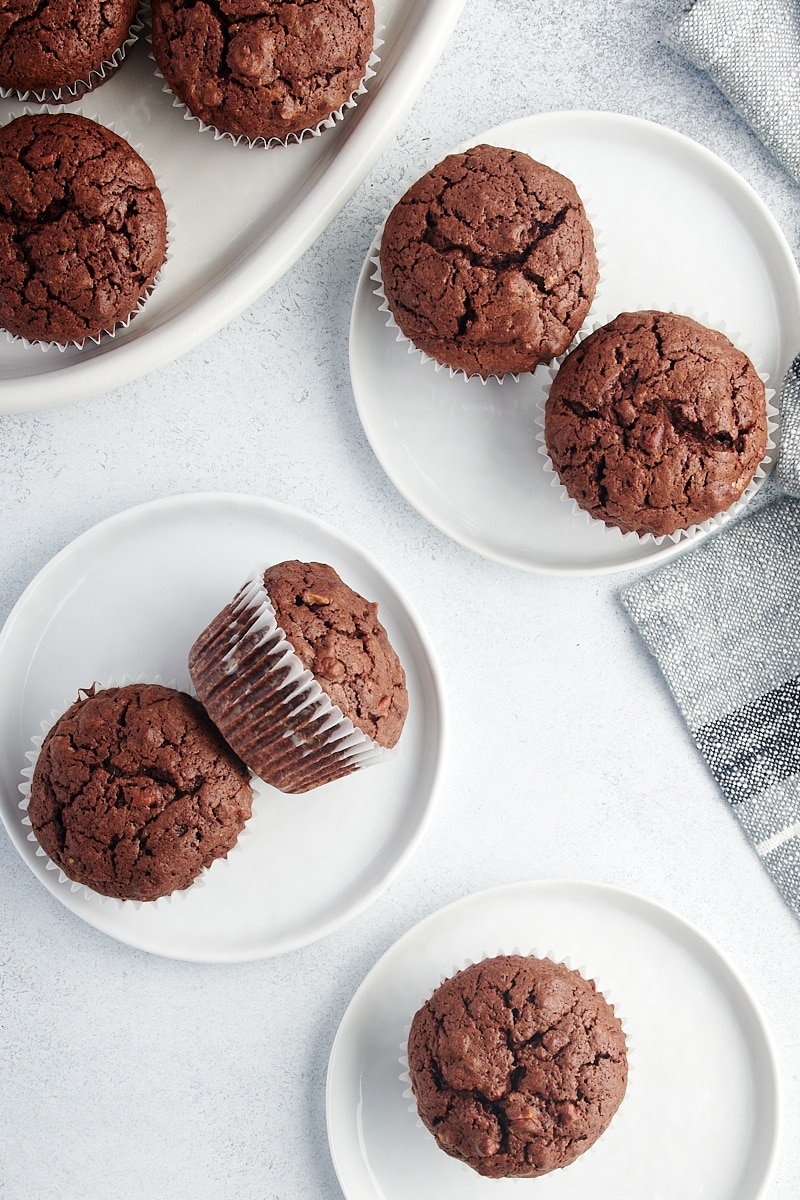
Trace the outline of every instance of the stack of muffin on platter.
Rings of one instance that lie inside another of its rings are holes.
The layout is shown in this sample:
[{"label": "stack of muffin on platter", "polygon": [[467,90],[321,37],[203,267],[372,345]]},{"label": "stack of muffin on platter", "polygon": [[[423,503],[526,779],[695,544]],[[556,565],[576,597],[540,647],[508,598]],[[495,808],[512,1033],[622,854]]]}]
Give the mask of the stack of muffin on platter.
[{"label": "stack of muffin on platter", "polygon": [[[168,253],[167,214],[161,190],[149,166],[127,138],[76,112],[25,112],[0,129],[0,329],[31,344],[78,348],[114,335],[134,317],[158,283]],[[153,0],[152,45],[159,79],[200,129],[252,146],[284,145],[318,135],[335,124],[357,100],[374,70],[375,22],[373,0],[314,0],[301,6],[281,0],[258,12],[242,1],[190,3],[185,0]],[[25,0],[12,0],[0,14],[0,96],[53,107],[75,102],[124,69],[125,58],[144,27],[137,0],[51,0],[35,9]]]}]

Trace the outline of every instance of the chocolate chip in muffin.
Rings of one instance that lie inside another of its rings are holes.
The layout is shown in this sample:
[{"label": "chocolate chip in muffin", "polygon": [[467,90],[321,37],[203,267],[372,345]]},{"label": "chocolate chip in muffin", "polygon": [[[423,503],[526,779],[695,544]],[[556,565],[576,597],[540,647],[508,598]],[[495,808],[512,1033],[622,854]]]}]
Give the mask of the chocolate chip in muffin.
[{"label": "chocolate chip in muffin", "polygon": [[385,295],[397,325],[416,347],[440,363],[482,378],[529,371],[563,353],[581,326],[594,297],[598,276],[592,228],[572,181],[522,152],[483,144],[465,152],[449,156],[415,183],[392,209],[381,237],[380,264]]},{"label": "chocolate chip in muffin", "polygon": [[545,410],[545,444],[559,478],[578,505],[607,525],[641,534],[664,535],[697,524],[728,509],[744,493],[765,453],[767,434],[765,387],[749,358],[722,334],[687,317],[666,312],[644,311],[622,314],[587,337],[563,362],[552,384]]}]

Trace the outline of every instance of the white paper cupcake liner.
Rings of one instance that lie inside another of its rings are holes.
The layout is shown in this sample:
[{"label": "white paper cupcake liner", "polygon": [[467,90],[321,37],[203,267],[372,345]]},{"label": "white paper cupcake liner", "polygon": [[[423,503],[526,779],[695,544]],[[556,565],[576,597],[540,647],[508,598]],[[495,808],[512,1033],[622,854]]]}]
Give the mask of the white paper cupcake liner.
[{"label": "white paper cupcake liner", "polygon": [[192,652],[190,671],[203,706],[228,742],[258,777],[288,793],[303,791],[365,767],[391,761],[395,752],[380,745],[360,729],[334,704],[312,674],[302,663],[277,620],[274,608],[264,585],[265,565],[253,572],[234,599],[199,637]]},{"label": "white paper cupcake liner", "polygon": [[378,52],[384,43],[382,36],[383,28],[376,23],[372,51],[368,59],[364,75],[358,86],[340,106],[314,126],[289,134],[282,138],[277,136],[266,138],[262,136],[252,138],[244,134],[237,135],[220,129],[193,114],[187,105],[175,95],[157,64],[152,49],[152,37],[149,33],[146,38],[150,44],[149,56],[153,63],[155,76],[161,81],[163,92],[172,98],[172,107],[182,111],[183,119],[196,125],[201,133],[210,133],[215,141],[226,140],[236,145],[244,145],[251,149],[267,149],[279,146],[297,145],[308,139],[321,136],[324,131],[333,127],[343,120],[347,111],[357,106],[360,97],[367,93],[370,80],[374,78],[381,60]]},{"label": "white paper cupcake liner", "polygon": [[[546,959],[574,971],[585,980],[594,982],[597,993],[602,996],[620,1022],[626,1045],[627,1071],[626,1091],[608,1127],[593,1144],[568,1165],[570,1172],[600,1145],[607,1145],[619,1126],[619,1116],[635,1083],[636,1069],[636,1055],[635,1038],[632,1042],[624,1009],[614,997],[613,991],[604,986],[601,975],[583,965],[575,966],[570,956],[561,954],[552,948],[529,947],[524,949],[516,946],[509,949],[500,948],[490,952],[485,950],[479,957],[464,959],[460,965],[453,965],[449,971],[430,981],[430,986],[419,994],[418,1004],[409,1016],[403,1031],[405,1039],[397,1046],[401,1052],[398,1059],[401,1068],[399,1079],[407,1111],[415,1121],[415,1126],[427,1140],[432,1136],[419,1116],[410,1076],[407,1045],[414,1016],[440,986],[458,973],[476,964],[495,957],[510,955]],[[487,1190],[494,1192],[501,1186],[532,1186],[532,1178],[509,1178],[486,1179]],[[447,1160],[473,1180],[477,1174],[467,1163],[448,1155]]]},{"label": "white paper cupcake liner", "polygon": [[0,86],[0,99],[17,99],[23,102],[37,102],[41,104],[68,104],[81,99],[89,92],[100,86],[119,69],[131,48],[137,42],[144,26],[146,6],[140,6],[129,29],[127,36],[120,46],[96,68],[90,71],[87,78],[82,78],[56,89],[46,88],[40,90],[30,89],[22,90]]},{"label": "white paper cupcake liner", "polygon": [[[508,372],[502,375],[491,373],[485,377],[476,372],[469,373],[461,368],[455,368],[441,362],[418,347],[400,328],[391,311],[385,290],[380,263],[380,251],[383,232],[389,215],[410,188],[444,159],[431,159],[423,171],[405,184],[385,210],[381,221],[377,228],[368,252],[368,259],[373,268],[370,277],[374,285],[373,292],[379,301],[379,311],[386,314],[386,326],[395,332],[395,341],[405,345],[408,354],[424,365],[432,364],[434,371],[447,370],[451,379],[459,378],[466,383],[477,381],[484,386],[491,380],[501,385],[507,380],[519,383],[520,373]],[[594,296],[582,328],[586,328],[598,306],[603,307],[602,290],[606,264],[602,234],[598,232],[598,219],[582,187],[563,166],[549,160],[545,165],[569,179],[576,188],[593,231],[595,250],[598,266],[599,280]],[[475,144],[470,142],[460,145],[443,157],[465,152]],[[532,375],[544,368],[548,364],[540,364],[532,371],[525,374]],[[564,354],[576,343],[573,339]]]},{"label": "white paper cupcake liner", "polygon": [[[35,348],[45,353],[54,350],[62,353],[69,348],[81,350],[92,344],[97,345],[109,338],[114,338],[129,326],[135,317],[142,311],[151,295],[160,285],[173,254],[173,245],[176,229],[173,207],[169,201],[169,193],[158,176],[153,172],[156,185],[161,194],[166,214],[166,240],[164,261],[134,308],[127,316],[94,336],[62,343],[29,339],[4,329],[0,330],[7,342],[19,344],[27,348]],[[20,116],[56,115],[66,112],[84,117],[109,130],[128,144],[152,170],[152,166],[146,159],[141,143],[133,143],[129,136],[114,123],[101,120],[95,113],[89,113],[60,104],[55,106],[49,105],[42,110],[26,108],[3,124],[9,124]]]},{"label": "white paper cupcake liner", "polygon": [[[160,909],[177,902],[182,903],[192,891],[206,887],[210,872],[225,869],[234,855],[242,853],[242,845],[250,836],[249,821],[245,824],[234,846],[227,852],[227,856],[217,858],[208,867],[204,867],[187,887],[149,901],[116,898],[99,893],[66,875],[62,868],[53,862],[38,842],[27,813],[32,781],[40,751],[46,736],[55,724],[76,701],[103,690],[134,684],[156,684],[178,690],[174,680],[165,683],[159,675],[148,677],[141,675],[134,678],[124,674],[120,680],[112,677],[102,684],[94,682],[87,687],[78,689],[78,696],[64,699],[61,707],[50,711],[50,718],[41,721],[41,732],[31,737],[31,749],[25,753],[29,764],[20,771],[24,781],[17,786],[22,798],[18,805],[22,814],[20,823],[28,829],[26,838],[35,848],[36,857],[44,860],[45,869],[55,874],[59,884],[69,888],[72,893],[81,893],[84,899],[101,907],[109,906],[117,910]],[[250,781],[254,805],[259,794],[264,791],[262,782],[251,776]]]},{"label": "white paper cupcake liner", "polygon": [[779,411],[773,402],[776,392],[769,385],[769,375],[760,369],[761,364],[750,352],[742,336],[731,332],[725,320],[713,319],[707,312],[699,313],[684,305],[668,307],[644,304],[632,305],[624,310],[628,312],[653,311],[668,312],[686,316],[709,328],[720,332],[739,350],[749,357],[765,387],[765,398],[767,421],[767,437],[765,453],[752,478],[740,497],[727,509],[705,520],[669,534],[656,535],[632,531],[624,532],[615,526],[607,525],[582,507],[572,498],[560,479],[547,450],[544,431],[546,403],[554,380],[563,361],[584,339],[616,318],[617,312],[585,324],[570,348],[550,364],[542,377],[542,389],[537,401],[536,418],[538,453],[542,456],[544,472],[551,477],[551,486],[558,491],[559,500],[570,505],[574,516],[589,526],[602,526],[608,536],[642,545],[662,545],[668,542],[675,544],[715,530],[739,513],[762,485],[775,463],[779,438]]}]

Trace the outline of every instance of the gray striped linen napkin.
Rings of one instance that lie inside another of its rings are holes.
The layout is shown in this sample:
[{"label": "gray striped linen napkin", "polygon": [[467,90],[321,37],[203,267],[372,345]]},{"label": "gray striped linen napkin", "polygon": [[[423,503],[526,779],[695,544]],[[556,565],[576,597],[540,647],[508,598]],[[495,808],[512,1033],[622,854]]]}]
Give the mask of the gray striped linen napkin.
[{"label": "gray striped linen napkin", "polygon": [[795,914],[800,918],[800,355],[786,376],[781,400],[783,443],[777,470],[754,497],[742,515],[664,567],[620,591],[620,599],[656,659],[700,752],[770,875]]},{"label": "gray striped linen napkin", "polygon": [[[621,591],[620,598],[658,664],[703,757],[763,863],[792,910],[800,918],[800,354],[786,375],[781,398],[781,449],[777,469],[739,517],[666,566]],[[800,0],[689,0],[669,31],[668,41],[708,74],[780,162],[800,181]]]},{"label": "gray striped linen napkin", "polygon": [[800,5],[797,0],[688,0],[683,11],[672,23],[666,34],[667,43],[680,52],[694,65],[705,71],[766,146],[796,180],[800,181]]}]

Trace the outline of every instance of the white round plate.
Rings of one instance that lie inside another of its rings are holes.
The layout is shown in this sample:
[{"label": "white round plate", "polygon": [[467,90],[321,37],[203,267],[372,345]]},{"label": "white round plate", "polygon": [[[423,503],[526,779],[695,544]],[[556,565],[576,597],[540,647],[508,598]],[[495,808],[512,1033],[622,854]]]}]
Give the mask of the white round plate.
[{"label": "white round plate", "polygon": [[[144,33],[113,78],[68,108],[112,125],[138,147],[161,183],[170,218],[170,257],[156,289],[127,328],[79,351],[72,346],[62,353],[9,341],[0,330],[0,412],[13,412],[60,404],[122,385],[187,352],[236,316],[277,280],[316,239],[356,189],[407,112],[431,72],[463,7],[464,0],[376,0],[376,18],[381,27],[380,63],[363,96],[336,126],[297,145],[252,150],[201,132],[163,90]],[[0,125],[26,109],[39,112],[41,105],[0,99]]]},{"label": "white round plate", "polygon": [[[0,634],[0,814],[13,843],[39,879],[70,910],[105,933],[143,949],[170,957],[203,961],[244,961],[285,952],[324,936],[366,907],[400,871],[420,840],[429,819],[440,774],[444,741],[443,689],[433,650],[409,602],[363,549],[311,516],[271,501],[244,495],[194,494],[152,502],[111,517],[76,539],[48,563],[23,593]],[[407,672],[410,712],[394,757],[386,762],[297,797],[263,786],[250,821],[227,861],[215,863],[197,886],[155,905],[106,902],[59,881],[27,839],[18,787],[33,735],[92,681],[155,676],[191,692],[186,656],[197,635],[258,565],[292,558],[330,563],[353,588],[379,604],[379,615]]]},{"label": "white round plate", "polygon": [[[582,1200],[591,1195],[622,1200],[748,1200],[764,1196],[774,1159],[778,1132],[778,1073],[768,1034],[753,998],[733,969],[704,936],[680,918],[649,901],[617,889],[591,883],[540,881],[514,884],[471,895],[431,915],[399,939],[370,972],[347,1009],[331,1050],[327,1087],[328,1136],[335,1168],[347,1200],[490,1200],[499,1196],[543,1200]],[[412,1016],[444,978],[471,962],[496,953],[516,952],[552,956],[595,980],[622,1019],[629,1045],[629,1081],[626,1095],[608,1130],[589,1151],[567,1168],[531,1181],[485,1179],[442,1152],[416,1115],[407,1082],[401,1082],[405,1045]]]},{"label": "white round plate", "polygon": [[[754,190],[717,156],[682,135],[644,120],[608,113],[562,112],[541,114],[499,126],[472,139],[521,150],[567,174],[578,187],[596,231],[602,278],[587,324],[607,321],[621,311],[652,308],[684,312],[710,324],[721,323],[777,389],[797,350],[800,324],[800,276],[783,234]],[[455,540],[482,555],[525,570],[559,573],[597,573],[630,568],[669,556],[689,543],[641,541],[574,512],[545,470],[536,435],[547,369],[502,383],[452,377],[399,342],[373,292],[372,245],[360,275],[351,319],[350,360],[352,383],[360,418],[377,458],[396,487],[423,516]]]}]

